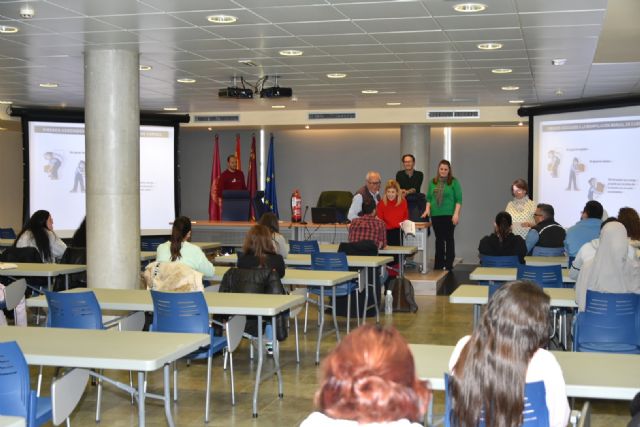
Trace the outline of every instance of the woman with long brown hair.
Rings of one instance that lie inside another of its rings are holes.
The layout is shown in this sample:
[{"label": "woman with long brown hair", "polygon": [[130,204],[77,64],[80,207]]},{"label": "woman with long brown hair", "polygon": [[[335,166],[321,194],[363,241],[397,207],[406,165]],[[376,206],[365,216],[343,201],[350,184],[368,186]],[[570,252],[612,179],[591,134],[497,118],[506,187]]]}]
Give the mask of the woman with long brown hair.
[{"label": "woman with long brown hair", "polygon": [[56,262],[62,257],[67,246],[53,230],[53,220],[51,214],[45,210],[37,210],[25,224],[14,242],[13,246],[18,248],[29,247],[36,248],[40,254],[43,262],[48,263]]},{"label": "woman with long brown hair", "polygon": [[158,246],[156,257],[156,261],[161,262],[180,262],[202,273],[205,278],[214,276],[214,268],[211,262],[207,258],[201,248],[190,243],[191,237],[191,219],[185,216],[181,216],[176,218],[173,224],[170,240]]},{"label": "woman with long brown hair", "polygon": [[627,234],[630,240],[630,245],[636,248],[636,249],[640,248],[640,218],[637,211],[630,207],[623,207],[619,209],[618,215],[618,219],[624,226],[627,231]]},{"label": "woman with long brown hair", "polygon": [[522,424],[523,416],[525,383],[543,381],[545,388],[545,398],[549,416],[549,427],[566,427],[570,413],[562,371],[555,357],[544,348],[548,340],[549,328],[549,309],[550,299],[538,285],[527,281],[517,281],[505,284],[492,296],[480,322],[472,334],[461,339],[456,346],[448,364],[452,373],[450,380],[450,392],[452,401],[451,422],[458,427],[476,427],[482,415],[487,426],[516,427]]},{"label": "woman with long brown hair", "polygon": [[255,225],[249,229],[245,238],[242,250],[242,254],[238,257],[237,266],[240,268],[268,268],[276,270],[281,278],[285,275],[285,264],[282,256],[276,253],[270,229],[263,225]]}]

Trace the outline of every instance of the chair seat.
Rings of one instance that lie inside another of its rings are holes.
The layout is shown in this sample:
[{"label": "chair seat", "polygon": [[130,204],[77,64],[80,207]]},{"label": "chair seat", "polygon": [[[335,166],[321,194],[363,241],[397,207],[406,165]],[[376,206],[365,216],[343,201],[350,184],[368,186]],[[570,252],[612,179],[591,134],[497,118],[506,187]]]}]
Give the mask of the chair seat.
[{"label": "chair seat", "polygon": [[[50,397],[37,397],[37,406],[35,416],[35,425],[40,426],[50,421],[51,421],[52,407],[52,401]],[[34,391],[31,392],[35,393]]]},{"label": "chair seat", "polygon": [[215,354],[222,351],[227,345],[227,338],[222,336],[213,336],[211,345],[197,350],[186,356],[187,359],[192,360],[199,360],[208,358],[210,354]]},{"label": "chair seat", "polygon": [[[358,284],[354,282],[347,282],[349,283],[342,284],[335,287],[336,295],[337,297],[346,296],[351,293],[358,288]],[[320,288],[316,287],[309,287],[309,293],[315,295],[320,295],[321,293]],[[325,289],[324,296],[328,296],[332,295],[331,291]]]},{"label": "chair seat", "polygon": [[578,346],[578,351],[595,352],[609,352],[613,353],[636,354],[640,354],[640,347],[631,344],[617,343],[599,343],[581,342]]}]

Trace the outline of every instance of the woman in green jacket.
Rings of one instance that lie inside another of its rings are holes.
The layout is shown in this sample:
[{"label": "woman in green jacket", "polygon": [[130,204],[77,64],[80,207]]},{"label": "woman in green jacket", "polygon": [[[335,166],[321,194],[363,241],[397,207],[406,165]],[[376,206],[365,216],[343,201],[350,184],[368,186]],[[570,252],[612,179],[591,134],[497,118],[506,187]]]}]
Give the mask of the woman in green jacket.
[{"label": "woman in green jacket", "polygon": [[454,230],[459,221],[462,199],[462,191],[459,181],[452,176],[452,171],[450,162],[446,160],[440,160],[438,167],[438,173],[429,183],[426,207],[422,217],[430,217],[436,239],[436,245],[434,269],[441,269],[452,270],[455,254]]}]

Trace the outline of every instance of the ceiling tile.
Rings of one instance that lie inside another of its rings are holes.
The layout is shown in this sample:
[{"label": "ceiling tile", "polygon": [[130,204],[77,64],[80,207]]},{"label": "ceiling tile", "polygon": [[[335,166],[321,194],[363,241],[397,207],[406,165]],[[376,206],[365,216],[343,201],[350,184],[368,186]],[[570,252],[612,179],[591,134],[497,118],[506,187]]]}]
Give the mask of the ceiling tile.
[{"label": "ceiling tile", "polygon": [[423,17],[416,17],[414,18],[392,19],[362,20],[354,21],[356,25],[368,32],[373,33],[397,32],[418,31],[427,31],[438,30],[440,29],[436,22],[433,18]]},{"label": "ceiling tile", "polygon": [[379,19],[402,18],[429,17],[429,13],[420,1],[416,1],[394,2],[389,1],[377,3],[359,3],[334,5],[336,9],[351,19],[357,20],[362,19]]},{"label": "ceiling tile", "polygon": [[520,25],[517,14],[500,14],[496,15],[484,14],[479,14],[477,15],[461,15],[445,17],[437,17],[436,20],[444,30],[462,29],[464,30],[477,29],[514,28],[518,28]]},{"label": "ceiling tile", "polygon": [[294,6],[272,7],[257,7],[253,9],[254,13],[270,22],[276,23],[299,22],[308,22],[323,21],[342,20],[348,18],[337,10],[333,7],[325,5],[313,5],[311,6]]},{"label": "ceiling tile", "polygon": [[364,32],[359,27],[352,22],[347,20],[343,21],[315,22],[280,24],[279,27],[296,36],[308,36],[323,35],[327,34],[331,35],[344,34],[355,34]]},{"label": "ceiling tile", "polygon": [[139,2],[128,0],[47,0],[48,2],[53,4],[85,16],[98,16],[123,14],[150,13],[157,11],[151,7]]}]

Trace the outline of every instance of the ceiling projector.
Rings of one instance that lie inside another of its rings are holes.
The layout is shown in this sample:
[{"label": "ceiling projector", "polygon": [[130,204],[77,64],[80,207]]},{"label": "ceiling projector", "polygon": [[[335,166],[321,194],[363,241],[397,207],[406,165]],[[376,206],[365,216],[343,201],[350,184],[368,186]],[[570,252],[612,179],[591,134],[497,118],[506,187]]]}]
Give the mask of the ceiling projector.
[{"label": "ceiling projector", "polygon": [[247,88],[233,87],[227,87],[219,90],[218,95],[221,98],[227,98],[248,99],[253,99],[253,90]]},{"label": "ceiling projector", "polygon": [[260,92],[260,98],[278,98],[287,97],[287,98],[292,96],[292,89],[284,87],[275,86],[268,88],[263,88]]}]

